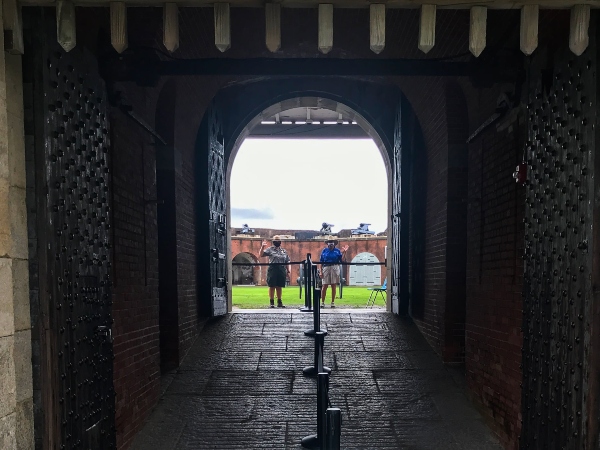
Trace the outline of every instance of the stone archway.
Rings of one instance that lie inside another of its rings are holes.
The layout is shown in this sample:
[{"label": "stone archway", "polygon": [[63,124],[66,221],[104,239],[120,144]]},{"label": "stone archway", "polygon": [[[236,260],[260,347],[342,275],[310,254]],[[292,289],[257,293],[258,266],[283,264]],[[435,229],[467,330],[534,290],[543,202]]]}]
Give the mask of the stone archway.
[{"label": "stone archway", "polygon": [[[213,99],[200,127],[197,142],[197,179],[211,179],[207,168],[205,155],[212,151],[210,131],[217,110],[222,131],[220,142],[224,161],[223,174],[219,179],[225,192],[226,212],[222,215],[228,220],[231,213],[228,200],[230,196],[228,180],[231,174],[232,164],[239,147],[254,125],[259,123],[263,118],[294,107],[316,107],[339,111],[362,127],[373,140],[381,153],[388,176],[388,231],[388,247],[395,258],[389,258],[388,274],[393,265],[396,269],[389,285],[390,311],[400,314],[408,314],[408,246],[411,166],[412,154],[419,150],[407,136],[421,132],[413,109],[399,87],[381,80],[368,80],[350,77],[307,77],[285,78],[281,77],[240,82],[221,89]],[[197,208],[198,236],[210,234],[209,219],[201,208]],[[209,271],[218,263],[217,253],[206,259],[200,251],[198,273]],[[227,271],[219,280],[231,280],[233,275],[231,268],[231,250],[224,244]],[[227,283],[227,310],[231,311],[231,283]],[[197,192],[200,197],[205,197],[204,186],[200,185]],[[208,244],[209,239],[198,244],[207,249],[215,248]],[[201,302],[200,308],[209,312],[210,306]],[[227,242],[230,242],[231,234],[227,225]],[[207,290],[207,299],[215,300]]]}]

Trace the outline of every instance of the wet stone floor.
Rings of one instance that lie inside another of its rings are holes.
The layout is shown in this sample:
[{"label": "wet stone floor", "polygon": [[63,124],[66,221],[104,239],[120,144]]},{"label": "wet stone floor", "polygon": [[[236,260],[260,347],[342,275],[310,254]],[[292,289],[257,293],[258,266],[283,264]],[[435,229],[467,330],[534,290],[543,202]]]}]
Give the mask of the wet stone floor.
[{"label": "wet stone floor", "polygon": [[[300,439],[316,432],[316,379],[303,377],[302,368],[313,365],[314,341],[302,333],[312,327],[312,315],[293,310],[265,313],[236,313],[207,322],[177,373],[166,376],[162,395],[158,404],[132,445],[133,450],[210,449],[301,449]],[[480,450],[501,448],[465,395],[464,380],[457,370],[444,367],[411,321],[383,312],[359,312],[351,310],[325,310],[322,314],[322,325],[329,333],[325,339],[324,364],[332,368],[329,394],[331,405],[342,410],[341,449],[403,449]]]}]

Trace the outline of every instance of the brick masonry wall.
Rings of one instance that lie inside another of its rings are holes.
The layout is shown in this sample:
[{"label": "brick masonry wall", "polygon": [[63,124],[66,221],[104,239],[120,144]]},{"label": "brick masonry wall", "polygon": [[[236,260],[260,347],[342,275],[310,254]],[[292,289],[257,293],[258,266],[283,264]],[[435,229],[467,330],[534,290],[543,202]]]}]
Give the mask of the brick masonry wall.
[{"label": "brick masonry wall", "polygon": [[117,448],[127,448],[133,437],[139,429],[158,399],[160,374],[158,311],[158,266],[156,212],[156,205],[147,201],[156,198],[156,188],[154,175],[155,151],[147,134],[120,111],[112,110],[111,119],[113,183],[114,283],[113,291],[114,379],[116,395]]},{"label": "brick masonry wall", "polygon": [[426,201],[425,212],[425,275],[423,305],[421,305],[422,317],[413,317],[416,324],[435,351],[442,356],[444,349],[446,287],[447,203],[448,165],[448,134],[445,109],[446,105],[445,80],[440,78],[423,78],[416,82],[401,82],[401,87],[407,92],[413,92],[409,97],[423,131],[426,158],[425,169],[427,174],[424,188]]},{"label": "brick masonry wall", "polygon": [[[468,212],[466,335],[466,380],[473,398],[506,448],[517,449],[520,429],[521,391],[521,344],[523,263],[521,258],[523,243],[524,188],[515,183],[511,176],[522,155],[523,117],[513,114],[482,134],[469,145]],[[492,114],[500,90],[480,91],[474,101],[472,130]]]},{"label": "brick masonry wall", "polygon": [[177,95],[174,137],[175,159],[175,193],[176,215],[177,265],[177,280],[179,316],[179,348],[180,360],[185,356],[197,334],[199,322],[199,301],[197,289],[196,219],[196,209],[198,200],[195,196],[196,183],[202,183],[204,180],[196,180],[195,171],[196,158],[208,158],[199,152],[197,144],[199,126],[210,102],[226,79],[218,77],[182,77],[177,80]]},{"label": "brick masonry wall", "polygon": [[[374,254],[380,262],[385,262],[385,247],[387,244],[387,237],[376,237],[374,238],[357,238],[339,239],[338,249],[348,244],[349,248],[345,260],[350,263],[358,253],[367,252]],[[301,261],[305,259],[307,253],[311,253],[313,260],[318,261],[322,250],[325,246],[322,240],[288,240],[282,239],[282,246],[288,253],[292,261]],[[231,249],[232,259],[241,253],[246,253],[252,255],[254,261],[263,263],[268,262],[268,257],[258,258],[258,254],[263,238],[238,237],[232,236],[231,243]],[[255,280],[259,280],[258,285],[266,285],[266,265],[255,269]],[[299,276],[300,265],[292,265],[290,280],[292,285],[296,285],[296,281]],[[380,280],[375,280],[376,284],[382,284],[387,275],[385,266],[382,264]],[[347,267],[344,277],[349,280]]]},{"label": "brick masonry wall", "polygon": [[446,285],[445,338],[443,361],[451,363],[464,363],[465,341],[466,253],[467,235],[467,203],[468,151],[466,141],[468,137],[468,120],[466,99],[459,84],[451,81],[446,84],[446,113],[448,132],[447,238],[446,250],[447,254]]},{"label": "brick masonry wall", "polygon": [[[426,150],[425,287],[422,316],[414,320],[436,351],[447,358],[446,343],[456,329],[448,329],[448,297],[453,288],[462,289],[448,283],[448,268],[454,265],[452,246],[461,246],[462,217],[448,206],[468,181],[466,317],[466,369],[469,388],[507,447],[516,445],[520,399],[519,381],[521,302],[522,193],[510,177],[518,158],[515,131],[490,129],[469,146],[468,170],[449,167],[453,129],[446,108],[445,78],[415,77],[408,79],[387,79],[403,89],[417,114],[423,132]],[[158,305],[155,207],[143,204],[143,198],[155,199],[152,175],[154,150],[147,135],[121,113],[113,112],[113,134],[115,266],[114,288],[115,384],[117,391],[117,420],[119,448],[126,448],[157,398],[159,362],[158,353]],[[194,161],[197,156],[196,134],[205,109],[220,87],[238,78],[189,76],[177,78],[179,94],[176,113],[175,147],[179,165],[175,178],[180,354],[185,354],[196,334],[198,322],[195,233]],[[316,10],[282,9],[282,49],[277,56],[306,57],[423,58],[417,47],[418,10],[388,10],[388,44],[379,57],[368,50],[368,17],[364,10],[335,10],[335,48],[325,57],[317,51]],[[224,56],[213,46],[213,18],[211,8],[187,8],[181,15],[181,45],[175,57],[271,57],[264,45],[264,14],[260,9],[232,8],[232,47]],[[468,51],[468,11],[439,10],[437,23],[438,43],[427,56],[439,58]],[[154,44],[162,51],[159,8],[129,8],[130,47]],[[506,41],[511,27],[516,33],[510,47],[517,52],[519,11],[489,11],[488,32],[489,47]],[[78,16],[78,45],[84,45],[86,32],[94,50],[99,27],[108,37],[108,9],[80,8]],[[468,93],[470,130],[476,129],[493,111],[498,90],[482,91],[470,88]],[[134,111],[152,116],[154,109],[144,94],[154,95],[151,89],[127,88],[127,94],[134,94]],[[541,31],[553,29],[542,25],[547,12],[540,12]]]}]

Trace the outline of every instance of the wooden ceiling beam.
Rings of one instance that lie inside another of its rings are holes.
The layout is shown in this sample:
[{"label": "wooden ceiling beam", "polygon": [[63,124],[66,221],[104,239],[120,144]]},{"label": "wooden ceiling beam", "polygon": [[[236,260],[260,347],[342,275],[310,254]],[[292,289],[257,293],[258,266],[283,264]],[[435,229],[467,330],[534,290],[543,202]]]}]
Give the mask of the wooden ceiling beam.
[{"label": "wooden ceiling beam", "polygon": [[419,33],[418,44],[418,48],[425,53],[427,53],[432,49],[435,44],[436,18],[436,5],[426,4],[428,5],[422,5],[421,10]]},{"label": "wooden ceiling beam", "polygon": [[370,48],[374,53],[379,54],[385,47],[385,36],[386,30],[385,26],[386,18],[385,12],[386,14],[385,4],[370,4]]},{"label": "wooden ceiling beam", "polygon": [[587,48],[589,44],[589,38],[588,31],[590,19],[590,8],[586,5],[576,5],[571,10],[570,35],[569,42],[569,46],[572,52],[578,56],[580,56]]},{"label": "wooden ceiling beam", "polygon": [[472,54],[476,57],[480,56],[481,52],[485,49],[486,45],[487,27],[487,8],[483,6],[475,6],[471,8],[470,15],[469,49]]},{"label": "wooden ceiling beam", "polygon": [[265,18],[266,30],[265,39],[266,47],[273,53],[277,52],[281,46],[281,8],[279,3],[267,3],[265,6]]},{"label": "wooden ceiling beam", "polygon": [[165,3],[163,9],[163,43],[166,49],[170,52],[174,52],[179,46],[179,13],[177,3]]},{"label": "wooden ceiling beam", "polygon": [[122,53],[128,46],[127,12],[127,5],[123,2],[111,2],[110,7],[111,41],[112,46],[118,53]]},{"label": "wooden ceiling beam", "polygon": [[214,3],[214,20],[215,42],[215,46],[223,53],[231,47],[230,11],[230,3]]},{"label": "wooden ceiling beam", "polygon": [[333,47],[333,5],[329,4],[320,4],[318,11],[318,47],[320,52],[327,54]]},{"label": "wooden ceiling beam", "polygon": [[[434,4],[439,9],[469,9],[474,6],[485,6],[489,9],[508,9],[519,10],[522,6],[534,4],[531,0],[510,1],[504,0],[488,0],[484,2],[475,0],[463,0],[459,3],[455,0],[440,0],[433,2],[429,0],[378,0],[377,3],[385,4],[387,9],[417,9],[426,4]],[[541,9],[569,9],[577,5],[586,5],[593,9],[600,8],[600,0],[542,0],[534,2]],[[308,8],[317,7],[323,0],[281,0],[276,3],[286,8]],[[369,8],[372,2],[365,0],[327,0],[336,8]],[[181,7],[213,7],[216,1],[202,0],[178,0],[177,4]],[[163,7],[165,0],[128,0],[126,3],[128,7],[144,6]],[[264,7],[264,0],[234,0],[229,2],[231,7]],[[76,0],[72,2],[77,6],[90,7],[109,6],[111,0]],[[26,6],[52,6],[56,4],[56,0],[20,0],[19,4]]]},{"label": "wooden ceiling beam", "polygon": [[522,7],[521,12],[520,39],[520,47],[522,52],[527,55],[531,55],[538,45],[538,33],[539,13],[539,9],[538,5],[527,5]]},{"label": "wooden ceiling beam", "polygon": [[67,0],[58,0],[56,8],[57,39],[62,48],[67,52],[73,49],[76,45],[76,22],[75,9],[72,2]]}]

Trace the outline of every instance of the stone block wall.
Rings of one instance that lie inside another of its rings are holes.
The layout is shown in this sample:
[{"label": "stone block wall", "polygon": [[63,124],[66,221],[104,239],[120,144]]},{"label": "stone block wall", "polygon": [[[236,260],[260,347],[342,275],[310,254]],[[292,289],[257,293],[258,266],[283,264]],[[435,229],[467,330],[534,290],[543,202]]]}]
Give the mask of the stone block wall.
[{"label": "stone block wall", "polygon": [[[23,86],[21,56],[1,52],[0,57],[0,448],[9,450],[34,448],[33,426],[33,399],[31,325],[29,295],[28,239],[27,230],[26,184]],[[0,48],[4,49],[4,39],[3,34],[0,38]],[[3,15],[0,11],[0,24]]]}]

